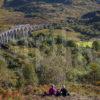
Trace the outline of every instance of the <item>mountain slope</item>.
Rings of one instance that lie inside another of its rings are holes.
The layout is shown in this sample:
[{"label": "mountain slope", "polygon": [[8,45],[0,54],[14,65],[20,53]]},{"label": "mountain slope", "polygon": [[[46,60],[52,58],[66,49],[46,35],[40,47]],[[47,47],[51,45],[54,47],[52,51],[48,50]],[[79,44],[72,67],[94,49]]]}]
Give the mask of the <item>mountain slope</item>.
[{"label": "mountain slope", "polygon": [[10,4],[10,6],[19,5],[31,2],[41,2],[54,3],[63,3],[68,4],[72,3],[72,0],[37,0],[39,1],[35,0],[10,0],[12,1],[6,0],[5,4],[9,6]]},{"label": "mountain slope", "polygon": [[[1,9],[0,10],[0,24],[3,25],[3,24],[6,25],[6,23],[11,24],[9,25],[17,24],[21,24],[30,23],[30,24],[46,22],[56,22],[64,20],[68,18],[74,18],[78,20],[84,15],[90,13],[88,12],[92,12],[99,11],[100,7],[99,4],[96,3],[95,0],[71,0],[72,4],[73,5],[64,5],[66,4],[65,1],[67,0],[55,0],[54,2],[56,3],[49,3],[53,1],[53,0],[38,0],[38,3],[37,0],[10,0],[12,1],[8,0],[2,0],[1,2],[0,0],[0,4],[3,5]],[[44,3],[42,2],[39,1],[44,1]]]}]

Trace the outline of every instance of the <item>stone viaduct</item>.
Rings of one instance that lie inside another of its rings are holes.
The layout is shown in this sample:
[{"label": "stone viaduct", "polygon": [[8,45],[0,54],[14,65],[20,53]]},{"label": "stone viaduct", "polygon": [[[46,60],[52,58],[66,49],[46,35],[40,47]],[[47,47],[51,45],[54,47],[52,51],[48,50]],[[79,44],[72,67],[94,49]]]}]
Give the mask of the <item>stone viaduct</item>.
[{"label": "stone viaduct", "polygon": [[48,23],[36,24],[32,25],[28,24],[22,25],[18,25],[11,29],[5,32],[0,33],[0,44],[5,44],[14,39],[16,39],[14,40],[18,39],[22,37],[27,37],[30,33],[31,35],[32,30],[33,31],[44,29],[47,29],[53,27],[53,28],[61,26],[61,27],[66,25],[68,23],[76,23],[77,21],[77,20],[72,18],[68,18],[68,19],[62,22],[56,23]]},{"label": "stone viaduct", "polygon": [[15,39],[19,39],[21,37],[26,37],[30,34],[31,34],[32,31],[40,30],[43,29],[48,28],[53,25],[51,24],[45,23],[47,24],[30,25],[31,24],[21,25],[15,26],[15,27],[5,32],[0,33],[0,44],[4,44],[9,42],[11,40]]}]

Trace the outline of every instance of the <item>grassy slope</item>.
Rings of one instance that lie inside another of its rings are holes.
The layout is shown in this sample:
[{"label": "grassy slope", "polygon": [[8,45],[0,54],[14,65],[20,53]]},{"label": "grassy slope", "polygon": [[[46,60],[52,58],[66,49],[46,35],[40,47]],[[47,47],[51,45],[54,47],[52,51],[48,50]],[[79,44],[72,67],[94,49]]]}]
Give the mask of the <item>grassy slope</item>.
[{"label": "grassy slope", "polygon": [[[34,59],[35,61],[35,56],[34,56],[35,54],[39,61],[40,60],[42,59],[42,63],[45,65],[50,65],[47,67],[52,66],[59,66],[61,67],[66,66],[66,58],[68,61],[67,63],[70,62],[70,56],[69,58],[70,53],[69,55],[70,52],[65,53],[67,52],[65,50],[67,49],[65,47],[62,49],[64,53],[65,52],[63,55],[57,55],[56,57],[53,55],[47,56],[42,52],[44,51],[41,51],[37,48],[30,48],[26,46],[11,46],[10,48],[10,52],[8,49],[8,51],[0,49],[0,55],[2,56],[8,56],[8,58],[6,57],[6,59],[11,59],[11,60],[14,59],[19,61],[19,63],[23,64],[28,62],[33,65]],[[83,85],[79,84],[81,85],[74,83],[67,83],[67,87],[70,93],[71,93],[71,97],[65,97],[67,98],[59,97],[61,98],[49,97],[42,98],[39,96],[35,96],[30,94],[26,96],[27,95],[22,96],[21,94],[21,96],[25,98],[30,99],[30,98],[34,100],[48,100],[46,99],[51,100],[62,100],[66,99],[75,100],[83,100],[81,99],[85,98],[85,100],[94,100],[94,98],[99,98],[99,96],[100,92],[98,92],[99,90],[99,85],[98,87],[90,85],[86,85],[86,84]],[[65,37],[70,39],[70,38],[74,40],[79,40],[79,37],[78,39],[77,35],[81,35],[78,33],[77,34],[73,31],[68,33],[69,32],[66,32],[63,28],[62,30],[56,29],[57,30],[53,30],[52,32],[54,36],[54,37],[58,35],[59,35],[65,38]],[[33,87],[33,90],[36,90],[36,94],[37,93],[39,94],[44,92],[43,89],[44,87],[42,86],[40,87]],[[45,30],[41,30],[39,31],[33,32],[33,36],[34,35],[38,34],[42,32],[42,33],[46,34],[51,30],[46,29]],[[85,44],[86,46],[88,43],[86,42],[85,42],[82,44],[80,42],[80,46],[81,45]],[[8,92],[7,90],[8,96],[11,91],[9,93],[9,89]],[[29,56],[29,54],[32,54],[32,56]],[[79,68],[82,70],[83,70],[83,68]],[[91,45],[91,44],[90,42],[89,45]],[[53,60],[49,59],[52,58]],[[19,70],[21,67],[20,65]],[[44,59],[42,58],[43,56],[44,58]],[[78,68],[77,66],[76,70]],[[81,71],[78,72],[81,73]],[[34,93],[34,92],[32,93],[33,95]],[[37,56],[36,54],[37,51]],[[58,53],[57,51],[56,53]],[[61,58],[62,56],[62,60]],[[46,88],[45,90],[47,90]],[[0,91],[2,91],[1,89]],[[6,91],[5,89],[4,91]],[[48,62],[49,61],[51,62]]]},{"label": "grassy slope", "polygon": [[[74,5],[70,6],[58,5],[45,4],[41,4],[37,5],[37,9],[39,6],[39,12],[33,12],[33,9],[32,11],[32,13],[40,17],[36,18],[37,17],[27,18],[25,17],[26,13],[24,12],[18,11],[20,12],[14,11],[13,10],[13,9],[8,10],[4,8],[0,8],[0,31],[3,31],[10,28],[11,26],[16,24],[31,23],[31,24],[35,23],[39,23],[46,20],[51,21],[61,20],[66,17],[71,16],[76,17],[80,17],[81,15],[91,11],[95,11],[95,10],[99,9],[99,5],[92,2],[90,3],[92,4],[80,4],[80,2],[74,2]],[[25,47],[17,46],[11,46],[10,48],[13,53],[15,50],[15,55],[11,55],[13,54],[5,51],[1,51],[0,49],[0,53],[1,56],[8,55],[12,57],[13,59],[15,56],[15,60],[17,57],[21,63],[25,63],[25,60],[27,63],[27,61],[33,64],[32,62],[34,59],[34,57],[33,58],[29,57],[29,53],[32,53],[34,56],[36,52],[38,52],[38,59],[41,60],[41,55],[43,55],[43,53],[40,54],[40,51],[38,49]],[[91,87],[87,86],[88,87],[72,84],[68,83],[68,85],[67,86],[69,91],[73,94],[72,92],[83,95],[89,95],[91,96],[98,95],[98,87],[94,88],[96,87],[89,86]],[[54,35],[53,33],[54,36],[58,35],[62,35],[63,38],[79,41],[80,39],[79,40],[80,33],[77,33],[73,31],[69,32],[68,32],[64,30],[60,30],[58,29],[53,31]],[[65,57],[63,57],[63,61],[59,61],[62,60],[61,57],[62,56],[57,56],[55,60],[52,61],[52,64],[61,66],[67,66],[62,64],[67,64],[62,62],[67,58]],[[79,47],[84,47],[88,46],[91,47],[92,43],[92,42],[82,42],[78,43]],[[43,33],[48,33],[48,30],[43,30],[35,32],[32,34],[37,34],[42,32]],[[49,57],[46,56],[44,60],[44,64],[48,64],[49,59],[50,61]],[[29,8],[27,7],[31,6],[32,9],[33,8],[34,4],[29,4],[29,5],[25,5],[24,8]],[[74,100],[81,97],[81,96],[73,96],[71,97],[75,99]],[[87,97],[86,96],[87,100],[91,100],[95,98]],[[37,96],[38,97],[32,97],[35,99],[37,98],[39,100],[39,99],[41,100],[41,98]],[[49,98],[46,99],[56,99],[53,97]],[[44,12],[40,13],[41,11],[40,9],[43,9],[43,11]],[[0,5],[2,5],[2,1],[0,0]],[[67,57],[69,57],[69,51],[67,54]],[[59,98],[60,100],[64,98]],[[50,66],[52,65],[49,62]],[[54,58],[54,55],[53,57],[50,58]],[[65,49],[66,48],[62,49],[65,50]],[[54,12],[51,11],[53,10]],[[61,8],[63,9],[60,9]],[[41,15],[38,15],[39,14]],[[69,58],[68,59],[69,61]]]}]

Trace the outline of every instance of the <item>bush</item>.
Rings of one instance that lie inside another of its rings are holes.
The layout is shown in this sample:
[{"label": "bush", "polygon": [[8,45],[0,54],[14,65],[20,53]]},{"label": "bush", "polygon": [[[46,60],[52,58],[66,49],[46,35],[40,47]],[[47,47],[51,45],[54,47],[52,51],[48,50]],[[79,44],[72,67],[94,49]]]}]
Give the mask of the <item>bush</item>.
[{"label": "bush", "polygon": [[87,73],[81,76],[80,80],[83,82],[88,83],[95,84],[95,82],[100,81],[100,66],[96,63],[91,63],[89,69]]},{"label": "bush", "polygon": [[58,35],[56,39],[56,44],[62,44],[63,42],[63,37]]},{"label": "bush", "polygon": [[100,50],[100,41],[94,41],[93,44],[93,49],[97,50],[96,51]]},{"label": "bush", "polygon": [[68,40],[70,41],[67,41],[67,46],[70,47],[76,47],[76,43],[72,40]]},{"label": "bush", "polygon": [[71,69],[70,71],[68,71],[66,75],[67,75],[67,80],[69,81],[76,82],[80,82],[82,76],[86,74],[88,72],[83,68],[75,68]]},{"label": "bush", "polygon": [[23,39],[17,41],[17,45],[22,46],[27,46],[28,45],[28,41]]},{"label": "bush", "polygon": [[48,66],[40,66],[42,67],[41,70],[39,70],[37,71],[39,80],[40,85],[41,84],[51,84],[49,83],[55,84],[59,84],[65,81],[66,77],[64,72],[62,68],[61,67],[53,66],[52,67]]},{"label": "bush", "polygon": [[7,68],[7,67],[6,63],[0,60],[0,85],[4,87],[8,87],[7,88],[12,86],[16,86],[17,78],[14,72],[14,71],[11,70]]},{"label": "bush", "polygon": [[95,63],[92,63],[91,66],[91,73],[93,74],[90,74],[94,76],[94,79],[92,80],[99,81],[100,81],[100,68],[99,64]]},{"label": "bush", "polygon": [[29,64],[25,64],[23,69],[23,73],[25,81],[25,84],[29,84],[34,85],[38,83],[38,79],[36,74],[35,71],[35,67],[33,65]]}]

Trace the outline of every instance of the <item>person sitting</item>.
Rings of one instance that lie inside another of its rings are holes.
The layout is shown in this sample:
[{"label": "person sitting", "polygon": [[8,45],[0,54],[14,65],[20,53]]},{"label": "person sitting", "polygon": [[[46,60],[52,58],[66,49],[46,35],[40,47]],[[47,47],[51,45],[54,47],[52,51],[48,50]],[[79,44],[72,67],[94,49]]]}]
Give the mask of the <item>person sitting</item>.
[{"label": "person sitting", "polygon": [[65,97],[65,96],[69,96],[70,95],[64,85],[63,86],[60,91],[61,95]]},{"label": "person sitting", "polygon": [[49,90],[49,95],[51,96],[52,95],[56,95],[57,91],[56,87],[54,86],[56,85],[51,85],[51,88]]},{"label": "person sitting", "polygon": [[57,89],[56,96],[61,96],[61,93],[59,89]]}]

